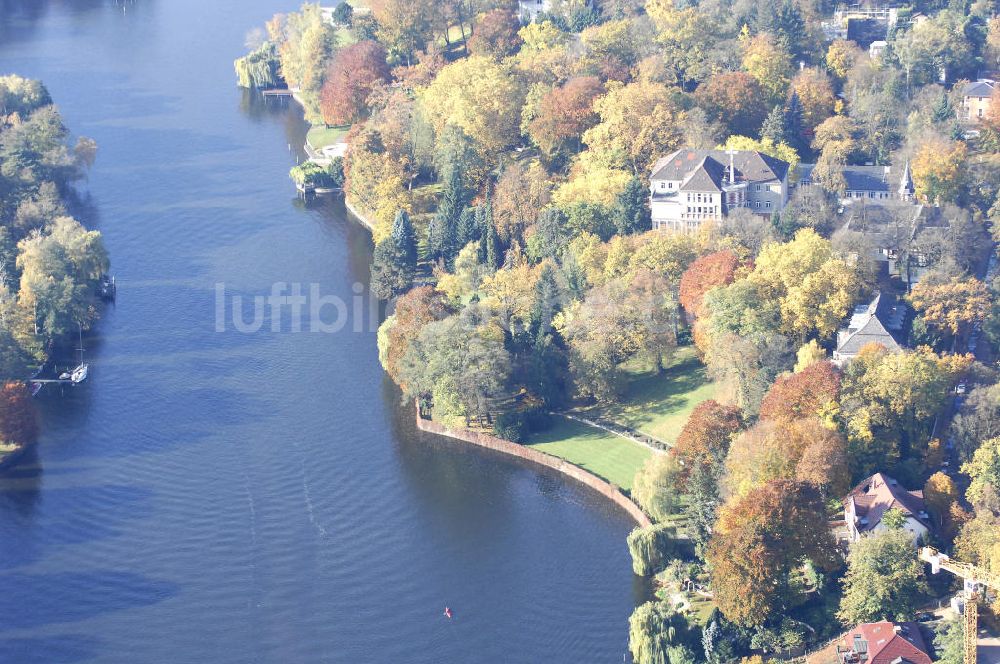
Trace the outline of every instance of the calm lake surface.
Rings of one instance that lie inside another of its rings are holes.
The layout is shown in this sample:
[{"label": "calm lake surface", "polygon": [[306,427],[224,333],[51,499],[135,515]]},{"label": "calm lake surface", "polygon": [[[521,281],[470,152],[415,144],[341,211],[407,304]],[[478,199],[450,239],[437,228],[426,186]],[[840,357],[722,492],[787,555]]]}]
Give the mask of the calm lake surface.
[{"label": "calm lake surface", "polygon": [[[621,662],[627,638],[627,618],[644,591],[631,574],[625,540],[630,521],[585,490],[557,478],[417,432],[378,365],[374,328],[329,334],[293,333],[290,313],[255,334],[216,330],[216,283],[239,295],[267,295],[275,282],[318,284],[322,293],[349,301],[367,278],[371,239],[336,203],[302,207],[287,176],[306,131],[296,107],[252,100],[235,87],[231,61],[243,51],[244,33],[276,12],[294,9],[298,0],[136,0],[124,8],[112,0],[0,0],[0,71],[44,79],[72,131],[98,140],[99,159],[82,189],[89,194],[86,222],[103,231],[120,285],[119,300],[86,343],[92,380],[66,396],[41,399],[45,431],[36,452],[0,477],[0,662],[428,662]],[[445,604],[456,612],[451,622],[441,616]]]}]

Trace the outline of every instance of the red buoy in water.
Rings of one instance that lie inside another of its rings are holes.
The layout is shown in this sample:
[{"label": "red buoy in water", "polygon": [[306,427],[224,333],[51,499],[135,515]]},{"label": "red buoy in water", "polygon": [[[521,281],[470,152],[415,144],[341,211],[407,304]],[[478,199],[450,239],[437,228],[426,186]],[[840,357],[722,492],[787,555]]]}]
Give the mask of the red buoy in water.
[{"label": "red buoy in water", "polygon": [[445,607],[444,612],[444,616],[450,619],[451,619],[453,614],[452,613],[451,609],[449,607]]}]

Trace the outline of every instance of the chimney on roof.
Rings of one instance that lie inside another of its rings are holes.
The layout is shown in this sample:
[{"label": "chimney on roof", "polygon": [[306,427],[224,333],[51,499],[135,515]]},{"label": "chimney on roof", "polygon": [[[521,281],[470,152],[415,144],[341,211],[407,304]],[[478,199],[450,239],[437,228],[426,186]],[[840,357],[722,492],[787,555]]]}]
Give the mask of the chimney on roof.
[{"label": "chimney on roof", "polygon": [[729,155],[730,160],[729,167],[729,184],[734,186],[735,182],[735,177],[734,156],[738,151],[730,149],[725,152]]}]

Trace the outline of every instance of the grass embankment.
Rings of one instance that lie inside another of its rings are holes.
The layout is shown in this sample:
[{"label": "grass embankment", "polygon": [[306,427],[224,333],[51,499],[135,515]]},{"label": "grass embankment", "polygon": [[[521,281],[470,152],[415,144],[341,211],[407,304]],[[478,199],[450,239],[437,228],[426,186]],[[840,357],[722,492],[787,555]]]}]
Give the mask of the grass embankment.
[{"label": "grass embankment", "polygon": [[527,444],[540,451],[565,459],[626,490],[630,490],[635,473],[652,453],[648,448],[605,431],[556,415],[550,428],[532,435]]},{"label": "grass embankment", "polygon": [[308,144],[316,151],[320,151],[325,147],[337,143],[341,137],[345,135],[350,128],[350,125],[330,127],[322,125],[315,125],[308,131],[306,139]]},{"label": "grass embankment", "polygon": [[[707,379],[704,367],[695,355],[693,348],[683,348],[678,351],[663,373],[637,363],[627,368],[627,383],[622,401],[577,409],[578,413],[590,419],[602,418],[639,430],[667,442],[673,442],[695,406],[716,395],[716,386]],[[653,452],[641,445],[603,430],[561,417],[555,417],[550,429],[532,434],[527,443],[541,451],[566,459],[629,491],[636,472]]]},{"label": "grass embankment", "polygon": [[605,403],[577,410],[580,414],[591,419],[602,418],[640,431],[665,442],[673,443],[694,408],[699,404],[717,396],[717,385],[709,380],[704,366],[697,357],[693,347],[688,346],[678,350],[662,373],[658,373],[646,363],[633,363],[625,367],[627,382],[623,398],[617,403]]}]

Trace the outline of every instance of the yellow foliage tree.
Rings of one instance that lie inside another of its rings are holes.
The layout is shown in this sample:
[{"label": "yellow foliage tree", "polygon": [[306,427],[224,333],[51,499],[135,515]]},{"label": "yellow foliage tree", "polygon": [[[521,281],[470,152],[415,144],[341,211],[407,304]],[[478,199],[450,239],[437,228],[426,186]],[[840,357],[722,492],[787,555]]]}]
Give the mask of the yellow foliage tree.
[{"label": "yellow foliage tree", "polygon": [[595,160],[609,169],[630,171],[634,175],[647,175],[655,160],[680,146],[683,140],[681,124],[684,118],[684,112],[673,99],[666,86],[651,81],[639,81],[628,85],[612,84],[607,94],[596,101],[594,107],[601,119],[599,124],[585,132],[583,139]]},{"label": "yellow foliage tree", "polygon": [[768,92],[772,99],[779,99],[783,97],[788,87],[792,70],[792,63],[790,54],[770,34],[764,33],[751,37],[745,27],[740,39],[743,48],[742,69],[755,78],[764,90]]},{"label": "yellow foliage tree", "polygon": [[940,137],[933,137],[920,144],[911,162],[911,168],[916,196],[923,202],[937,204],[955,200],[963,182],[965,160],[967,156],[967,149],[964,142],[948,140]]},{"label": "yellow foliage tree", "polygon": [[519,139],[520,111],[524,96],[520,86],[505,66],[499,64],[487,57],[473,56],[447,65],[429,86],[418,91],[418,98],[428,121],[439,134],[448,123],[459,127],[479,146],[482,155],[488,162],[494,162],[500,153],[510,147]]},{"label": "yellow foliage tree", "polygon": [[914,307],[921,312],[926,323],[946,333],[957,335],[963,326],[985,318],[991,307],[991,299],[987,287],[979,279],[972,278],[965,280],[953,280],[943,283],[929,283],[923,280],[913,288],[909,298]]}]

